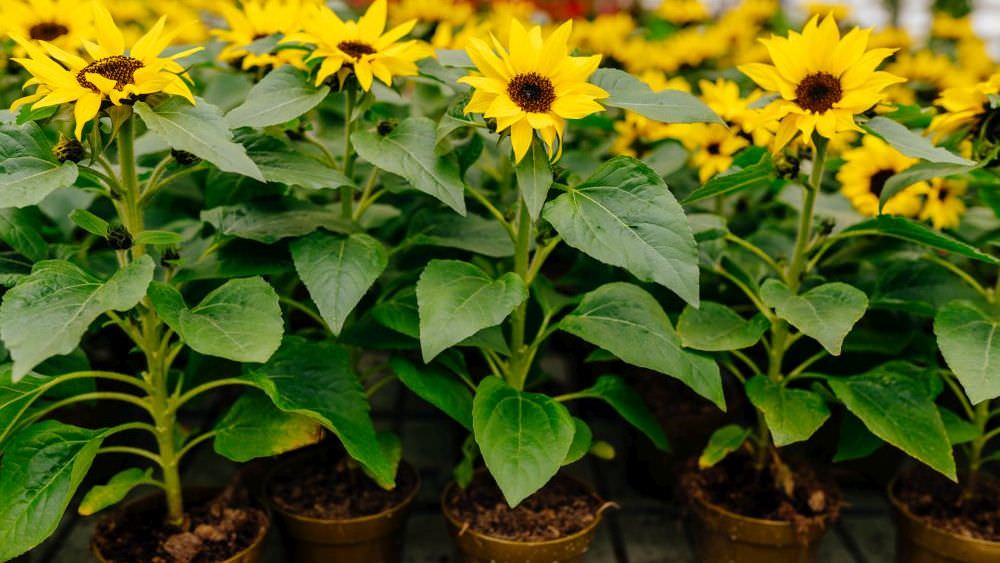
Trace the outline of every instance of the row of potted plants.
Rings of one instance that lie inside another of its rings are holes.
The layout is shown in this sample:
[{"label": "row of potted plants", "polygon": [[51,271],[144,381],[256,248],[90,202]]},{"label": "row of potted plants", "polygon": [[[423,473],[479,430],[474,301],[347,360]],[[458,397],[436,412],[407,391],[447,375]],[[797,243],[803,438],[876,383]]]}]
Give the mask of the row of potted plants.
[{"label": "row of potted plants", "polygon": [[[78,512],[89,516],[117,505],[142,486],[160,493],[111,512],[98,526],[92,549],[102,561],[254,561],[275,515],[300,561],[398,561],[401,525],[420,485],[419,473],[402,460],[401,438],[374,425],[369,401],[396,381],[467,431],[441,506],[459,548],[469,561],[577,561],[610,504],[561,469],[589,455],[610,458],[626,445],[606,443],[581,417],[591,405],[613,412],[661,453],[698,432],[708,437],[673,477],[692,512],[699,561],[809,561],[844,501],[822,468],[830,456],[794,456],[794,444],[830,445],[834,462],[865,458],[887,443],[915,461],[887,487],[900,527],[899,561],[989,561],[1000,557],[1000,485],[987,466],[997,460],[1000,370],[997,358],[1000,74],[954,19],[931,43],[968,81],[953,85],[914,83],[891,71],[917,55],[882,46],[887,39],[819,14],[793,30],[774,4],[749,1],[714,19],[697,2],[669,0],[656,12],[534,25],[518,18],[522,4],[479,9],[459,1],[437,10],[412,0],[395,6],[379,0],[356,12],[303,0],[201,5],[228,21],[212,41],[179,47],[173,21],[154,19],[140,36],[99,2],[85,11],[51,0],[27,0],[7,48],[20,91],[0,126],[0,238],[5,246],[0,330],[5,360],[0,375],[0,561],[20,556],[51,536],[79,491]],[[184,488],[180,468],[196,447],[209,444],[222,456],[241,463],[300,450],[269,470],[263,486],[209,491]],[[215,395],[226,408],[211,426],[189,428],[183,413]],[[104,456],[128,464],[92,487],[86,474]],[[555,381],[542,360],[558,355],[574,367],[571,381]],[[675,420],[668,401],[709,416]],[[834,442],[816,432],[838,420]],[[698,422],[671,432],[677,420]]]}]

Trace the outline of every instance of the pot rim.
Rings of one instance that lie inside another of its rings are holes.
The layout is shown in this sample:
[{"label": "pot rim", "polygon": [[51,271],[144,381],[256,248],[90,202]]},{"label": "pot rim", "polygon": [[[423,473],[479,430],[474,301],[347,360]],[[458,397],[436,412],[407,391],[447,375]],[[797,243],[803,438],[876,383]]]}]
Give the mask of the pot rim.
[{"label": "pot rim", "polygon": [[[254,508],[263,514],[264,518],[263,525],[259,526],[258,531],[252,542],[243,549],[224,560],[213,562],[217,563],[230,563],[238,561],[249,553],[260,548],[271,527],[271,516],[267,506],[255,506]],[[155,491],[130,501],[102,517],[102,520],[113,518],[132,507],[141,503],[150,502],[155,498],[165,496],[162,491]],[[104,563],[115,563],[103,554],[96,543],[97,529],[91,535],[90,550],[98,560]],[[198,493],[212,491],[220,491],[224,487],[202,486],[189,486],[182,488],[183,493]]]},{"label": "pot rim", "polygon": [[953,540],[987,548],[1000,549],[1000,541],[992,541],[983,539],[960,535],[948,530],[935,526],[925,519],[912,513],[907,505],[895,496],[894,490],[897,483],[903,472],[899,471],[893,477],[887,486],[887,495],[891,504],[897,512],[908,520],[922,527],[947,536]]},{"label": "pot rim", "polygon": [[[510,546],[518,546],[539,547],[556,545],[573,541],[593,532],[596,527],[602,522],[604,512],[609,506],[617,506],[605,500],[594,488],[583,481],[573,476],[561,473],[556,474],[562,477],[569,479],[579,484],[588,490],[596,499],[602,503],[597,512],[594,520],[589,525],[574,533],[558,539],[538,541],[518,541],[489,535],[469,527],[465,528],[462,534],[470,534],[494,543]],[[453,479],[446,486],[441,495],[440,503],[442,512],[446,519],[459,530],[463,529],[464,523],[458,520],[449,510],[446,502],[448,495],[452,489],[458,486],[457,482]],[[486,468],[480,468],[475,471],[476,476],[487,472]]]},{"label": "pot rim", "polygon": [[405,460],[401,460],[399,466],[401,470],[404,466],[414,474],[414,484],[412,490],[397,504],[374,514],[349,518],[320,518],[289,512],[274,502],[271,497],[270,486],[279,470],[292,464],[300,461],[310,456],[314,452],[303,452],[278,464],[270,470],[265,483],[265,499],[268,506],[283,517],[303,523],[326,524],[360,524],[380,519],[399,510],[404,509],[412,503],[419,492],[422,483],[419,471]]}]

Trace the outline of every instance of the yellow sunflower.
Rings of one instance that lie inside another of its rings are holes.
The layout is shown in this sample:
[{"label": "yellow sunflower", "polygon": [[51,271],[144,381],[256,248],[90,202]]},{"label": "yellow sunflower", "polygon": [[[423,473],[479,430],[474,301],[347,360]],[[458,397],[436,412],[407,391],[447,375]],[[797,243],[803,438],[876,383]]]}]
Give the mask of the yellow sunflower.
[{"label": "yellow sunflower", "polygon": [[754,63],[743,65],[738,68],[766,90],[780,93],[780,98],[768,106],[767,112],[780,122],[774,143],[774,151],[780,150],[800,131],[808,144],[814,131],[829,139],[841,131],[860,130],[854,120],[854,115],[861,113],[881,102],[885,96],[883,90],[890,85],[903,82],[902,78],[876,69],[882,61],[893,53],[893,49],[866,50],[870,29],[853,29],[842,37],[833,16],[827,16],[821,23],[817,16],[808,22],[801,33],[789,32],[788,38],[775,36],[761,40],[768,49],[773,65]]},{"label": "yellow sunflower", "polygon": [[139,96],[160,92],[184,97],[194,104],[194,99],[184,79],[184,68],[176,61],[202,49],[198,46],[161,59],[160,53],[169,46],[176,32],[164,33],[165,17],[161,19],[127,51],[124,38],[107,10],[101,4],[94,4],[94,19],[99,43],[83,42],[89,58],[84,58],[45,42],[40,46],[20,36],[12,36],[25,50],[28,56],[14,59],[33,76],[24,86],[36,86],[34,93],[16,100],[10,109],[15,110],[26,103],[38,108],[70,103],[75,103],[76,138],[81,138],[84,125],[98,115],[104,100],[116,105]]},{"label": "yellow sunflower", "polygon": [[663,0],[656,12],[661,18],[674,24],[680,25],[685,24],[703,21],[709,18],[709,12],[703,3],[699,0]]},{"label": "yellow sunflower", "polygon": [[945,111],[934,117],[928,129],[938,137],[947,135],[964,127],[971,126],[978,126],[982,119],[988,112],[990,105],[989,97],[1000,93],[1000,73],[996,73],[986,81],[970,86],[945,89],[935,103]]},{"label": "yellow sunflower", "polygon": [[938,178],[932,180],[923,209],[920,214],[920,220],[930,220],[935,229],[949,229],[958,227],[966,207],[961,197],[966,191],[966,184],[960,181]]},{"label": "yellow sunflower", "polygon": [[370,91],[374,77],[390,86],[394,76],[413,76],[417,74],[416,61],[433,56],[433,50],[425,43],[417,40],[399,41],[412,30],[417,20],[411,20],[397,26],[386,32],[387,6],[386,0],[376,0],[358,20],[343,21],[337,14],[325,5],[316,7],[306,19],[302,31],[288,35],[282,41],[308,44],[316,46],[306,61],[321,60],[315,83],[319,84],[336,73],[341,81],[353,72],[364,91]]},{"label": "yellow sunflower", "polygon": [[538,131],[552,158],[554,146],[558,143],[557,159],[562,147],[561,141],[566,119],[579,119],[604,109],[596,100],[606,98],[608,93],[586,81],[597,68],[602,56],[573,57],[569,55],[567,42],[572,30],[572,22],[566,22],[543,40],[541,27],[535,26],[527,31],[518,21],[511,21],[508,45],[504,47],[494,36],[492,47],[482,40],[472,39],[467,52],[479,71],[458,80],[473,87],[475,91],[465,109],[465,113],[482,113],[484,117],[497,120],[497,131],[509,130],[516,161],[520,161],[531,146],[534,131]]},{"label": "yellow sunflower", "polygon": [[975,82],[975,78],[956,66],[954,62],[945,54],[936,53],[928,48],[913,52],[900,53],[893,62],[886,67],[887,71],[907,79],[907,84],[892,86],[889,90],[890,98],[901,103],[913,104],[919,99],[929,103],[944,89],[968,85]]},{"label": "yellow sunflower", "polygon": [[691,124],[677,124],[672,129],[672,135],[679,140],[690,152],[690,161],[691,165],[698,168],[700,181],[704,183],[712,177],[727,170],[732,166],[733,155],[749,145],[749,141],[733,130],[719,124],[710,124],[695,123]]},{"label": "yellow sunflower", "polygon": [[35,41],[47,41],[63,49],[72,50],[78,49],[84,39],[91,37],[93,25],[92,8],[87,4],[78,0],[6,0],[0,4],[0,35],[5,34],[15,35]]},{"label": "yellow sunflower", "polygon": [[[863,138],[861,146],[843,152],[844,163],[837,172],[837,178],[841,186],[841,193],[848,198],[855,209],[860,213],[867,216],[874,216],[878,214],[879,200],[886,183],[889,178],[917,163],[917,159],[907,157],[877,137],[869,135]],[[924,182],[920,182],[906,188],[889,199],[883,208],[884,214],[915,217],[920,213],[923,202],[923,195],[927,193],[928,185]]]},{"label": "yellow sunflower", "polygon": [[300,30],[307,10],[317,5],[317,0],[246,0],[241,4],[242,9],[227,3],[220,3],[219,10],[228,23],[228,29],[215,29],[211,33],[226,44],[218,56],[221,60],[229,62],[238,62],[243,70],[260,67],[277,68],[287,63],[299,68],[305,69],[304,57],[307,51],[296,49],[284,49],[266,53],[253,53],[246,49],[255,41],[277,34],[286,35]]}]

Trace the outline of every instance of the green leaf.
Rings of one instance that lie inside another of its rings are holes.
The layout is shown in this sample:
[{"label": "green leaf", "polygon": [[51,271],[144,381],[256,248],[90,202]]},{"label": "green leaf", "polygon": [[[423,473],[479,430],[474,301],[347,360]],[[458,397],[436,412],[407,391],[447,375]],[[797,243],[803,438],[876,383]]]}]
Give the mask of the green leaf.
[{"label": "green leaf", "polygon": [[19,125],[5,123],[0,126],[0,162],[19,157],[32,157],[55,162],[52,153],[52,144],[45,132],[38,124],[30,122]]},{"label": "green leaf", "polygon": [[390,361],[389,365],[402,383],[416,395],[438,408],[471,432],[473,428],[472,418],[473,396],[469,388],[461,381],[431,366],[418,367],[403,358],[393,357]]},{"label": "green leaf", "polygon": [[75,492],[93,462],[104,436],[104,431],[79,428],[50,420],[40,422],[22,430],[9,441],[0,460],[0,560],[10,560],[38,545],[55,531]]},{"label": "green leaf", "polygon": [[757,375],[746,382],[746,393],[752,404],[763,413],[776,446],[780,447],[809,439],[824,423],[830,417],[830,411],[823,397],[816,393],[807,390],[793,389],[771,381],[767,376]]},{"label": "green leaf", "polygon": [[178,333],[187,345],[197,352],[241,362],[266,362],[278,348],[281,342],[284,326],[277,295],[272,287],[260,277],[230,280],[211,292],[194,308],[188,308],[178,290],[162,282],[155,282],[150,285],[149,297],[165,322]]},{"label": "green leaf", "polygon": [[589,451],[593,443],[593,435],[591,430],[587,424],[579,418],[573,417],[574,429],[573,439],[565,460],[563,461],[563,465],[568,465],[582,459]]},{"label": "green leaf", "polygon": [[155,246],[171,246],[180,244],[183,240],[182,236],[175,232],[159,230],[146,230],[139,233],[135,238],[136,243]]},{"label": "green leaf", "polygon": [[312,233],[321,227],[338,232],[348,232],[353,228],[344,221],[339,210],[293,200],[284,200],[272,205],[261,203],[245,203],[206,210],[201,213],[202,220],[216,228],[220,235],[248,239],[267,244],[271,244],[285,238],[298,237]]},{"label": "green leaf", "polygon": [[429,245],[460,249],[491,257],[507,257],[514,255],[514,246],[507,232],[499,222],[470,213],[463,217],[449,212],[437,213],[427,210],[417,213],[409,223],[408,232],[405,243],[409,245]]},{"label": "green leaf", "polygon": [[975,162],[958,156],[943,148],[934,146],[928,138],[911,131],[904,126],[886,117],[878,116],[869,120],[865,126],[902,153],[911,157],[937,163],[947,163],[967,166],[974,165]]},{"label": "green leaf", "polygon": [[930,229],[921,224],[902,217],[882,215],[847,228],[841,233],[848,233],[856,231],[872,231],[876,234],[893,237],[925,246],[957,254],[991,264],[1000,264],[1000,259],[985,253],[974,247],[947,235]]},{"label": "green leaf", "polygon": [[770,322],[761,314],[757,314],[748,321],[727,306],[712,302],[702,302],[698,310],[688,305],[683,311],[678,321],[677,331],[685,347],[706,351],[723,351],[743,349],[755,345],[770,326]]},{"label": "green leaf", "polygon": [[868,429],[860,419],[846,411],[842,418],[838,440],[837,450],[833,459],[834,462],[840,462],[863,458],[869,456],[885,443]]},{"label": "green leaf", "polygon": [[950,441],[951,445],[958,445],[970,442],[980,437],[981,433],[979,428],[970,422],[962,418],[952,410],[939,406],[938,409],[940,414]]},{"label": "green leaf", "polygon": [[639,161],[629,157],[615,157],[603,165],[587,180],[547,204],[543,214],[569,245],[602,262],[625,268],[641,280],[652,280],[672,290],[690,304],[697,306],[699,276],[697,246],[683,211],[659,175]]},{"label": "green leaf", "polygon": [[515,390],[497,377],[489,376],[482,381],[476,391],[473,408],[474,433],[485,463],[504,495],[509,505],[513,507],[545,485],[557,472],[567,458],[575,433],[575,424],[567,409],[549,396]]},{"label": "green leaf", "polygon": [[339,335],[347,318],[388,265],[388,253],[380,242],[368,235],[360,233],[343,236],[320,231],[292,243],[291,252],[296,269],[323,318],[334,335]]},{"label": "green leaf", "polygon": [[765,153],[759,162],[736,171],[715,176],[698,188],[684,199],[683,203],[687,205],[718,196],[727,195],[746,190],[755,189],[761,189],[769,187],[775,178],[775,170],[773,162],[769,154]]},{"label": "green leaf", "polygon": [[433,260],[424,268],[416,287],[420,326],[420,341],[424,361],[429,362],[441,352],[484,329],[501,323],[521,303],[529,296],[523,281],[517,274],[508,273],[494,279],[472,263],[453,260]]},{"label": "green leaf", "polygon": [[244,377],[266,393],[277,407],[283,411],[302,415],[320,423],[340,439],[349,455],[364,466],[381,486],[388,488],[394,485],[394,476],[391,461],[387,459],[378,442],[369,411],[369,403],[357,375],[352,371],[349,352],[343,347],[331,342],[311,342],[298,337],[290,336],[285,338],[281,347],[265,365],[248,368]]},{"label": "green leaf", "polygon": [[889,200],[899,192],[916,183],[935,178],[966,174],[974,170],[976,166],[930,162],[918,162],[918,163],[888,178],[879,196],[879,212],[881,213],[884,206]]},{"label": "green leaf", "polygon": [[732,424],[721,427],[714,432],[698,460],[699,469],[707,469],[717,464],[730,454],[738,450],[749,437],[751,433],[751,429]]},{"label": "green leaf", "polygon": [[159,137],[171,147],[191,153],[206,161],[210,162],[223,171],[244,175],[262,181],[266,181],[257,165],[250,159],[244,147],[235,142],[219,108],[201,99],[197,99],[194,106],[180,96],[173,96],[154,108],[143,102],[138,102],[132,107],[151,132]]},{"label": "green leaf", "polygon": [[457,159],[454,154],[439,157],[435,152],[436,135],[434,122],[424,117],[411,117],[398,124],[389,134],[382,136],[370,131],[360,130],[354,132],[352,140],[357,153],[364,159],[380,169],[405,178],[413,188],[436,198],[460,214],[465,215],[464,184],[461,178]]},{"label": "green leaf", "polygon": [[4,443],[17,428],[17,424],[36,400],[40,398],[47,388],[43,386],[50,381],[49,377],[41,376],[35,373],[29,373],[15,383],[12,378],[12,363],[0,364],[0,452]]},{"label": "green leaf", "polygon": [[90,516],[123,500],[131,490],[138,486],[155,482],[152,476],[152,469],[128,468],[116,474],[104,485],[95,485],[89,490],[80,503],[78,511],[81,516]]},{"label": "green leaf", "polygon": [[609,98],[600,101],[605,105],[632,111],[655,121],[666,123],[687,123],[700,122],[724,124],[724,121],[703,102],[693,95],[678,90],[666,90],[656,93],[646,84],[637,78],[623,71],[615,69],[598,69],[592,76],[590,81],[594,84],[608,92]]},{"label": "green leaf", "polygon": [[669,319],[653,296],[637,286],[619,282],[604,285],[585,295],[579,306],[558,323],[560,328],[610,352],[625,362],[675,377],[722,409],[725,405],[720,374],[717,364],[709,358],[683,349]]},{"label": "green leaf", "polygon": [[516,165],[516,175],[520,195],[527,207],[532,220],[537,220],[545,203],[549,189],[553,182],[553,176],[551,166],[546,151],[539,142],[533,142],[526,156]]},{"label": "green leaf", "polygon": [[0,239],[14,250],[32,261],[39,261],[45,259],[48,254],[48,244],[41,234],[41,225],[37,215],[27,210],[12,208],[0,209]]},{"label": "green leaf", "polygon": [[0,208],[20,208],[38,204],[55,189],[72,186],[77,179],[78,171],[76,164],[69,162],[61,164],[52,161],[30,156],[5,159],[0,164]]},{"label": "green leaf", "polygon": [[965,301],[953,301],[941,308],[935,317],[934,330],[940,350],[948,366],[956,375],[963,387],[970,401],[974,404],[1000,397],[1000,318],[990,315],[971,302]]},{"label": "green leaf", "polygon": [[69,217],[72,222],[82,229],[92,234],[102,237],[107,237],[109,229],[108,222],[88,211],[83,209],[75,209],[70,213]]},{"label": "green leaf", "polygon": [[599,399],[604,401],[616,411],[623,418],[648,437],[657,448],[664,451],[670,451],[668,440],[660,423],[649,409],[644,399],[621,378],[613,375],[601,375],[592,387],[579,392],[573,393],[573,397]]},{"label": "green leaf", "polygon": [[928,261],[915,261],[908,258],[880,267],[877,283],[871,298],[871,307],[904,311],[923,316],[933,317],[939,309],[949,302],[958,299],[975,299],[979,295],[974,289],[963,282],[953,273],[939,265]]},{"label": "green leaf", "polygon": [[278,139],[262,135],[252,136],[241,134],[238,139],[246,148],[249,156],[257,165],[267,182],[274,182],[313,190],[332,189],[344,186],[353,186],[353,182],[338,170],[300,150]]},{"label": "green leaf", "polygon": [[868,300],[864,292],[844,283],[836,282],[820,285],[800,295],[793,294],[786,285],[774,279],[768,279],[761,288],[761,297],[765,304],[774,309],[777,315],[805,334],[819,341],[827,351],[834,355],[839,355],[844,339],[867,309]]},{"label": "green leaf", "polygon": [[926,382],[911,365],[900,363],[889,363],[878,367],[864,374],[839,378],[827,378],[828,383],[838,399],[843,402],[846,408],[860,419],[870,431],[883,440],[901,449],[908,454],[952,479],[956,480],[956,469],[947,432]]},{"label": "green leaf", "polygon": [[235,462],[245,462],[253,459],[278,455],[317,443],[324,437],[323,427],[316,421],[303,415],[283,411],[277,408],[268,396],[258,391],[251,390],[240,397],[229,409],[224,416],[214,427],[215,435],[213,445],[215,452]]},{"label": "green leaf", "polygon": [[289,64],[270,72],[261,80],[251,88],[244,103],[233,109],[224,118],[231,128],[250,127],[259,128],[286,123],[308,112],[324,100],[329,93],[329,87],[325,86],[315,87],[306,73],[297,69]]},{"label": "green leaf", "polygon": [[102,281],[69,262],[60,260],[48,260],[36,263],[31,273],[5,294],[0,309],[0,333],[14,361],[13,380],[18,380],[47,358],[72,352],[91,323],[108,310],[122,311],[131,309],[143,298],[153,275],[154,265],[151,258],[145,256],[119,270],[108,281]]}]

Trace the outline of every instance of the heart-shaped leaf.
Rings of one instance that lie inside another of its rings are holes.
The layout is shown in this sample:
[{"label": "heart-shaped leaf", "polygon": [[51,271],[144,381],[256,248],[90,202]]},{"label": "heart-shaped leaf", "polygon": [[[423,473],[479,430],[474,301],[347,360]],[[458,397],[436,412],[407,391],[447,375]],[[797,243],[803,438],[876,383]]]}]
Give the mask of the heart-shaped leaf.
[{"label": "heart-shaped leaf", "polygon": [[840,355],[843,340],[866,311],[868,302],[866,295],[861,291],[847,284],[839,282],[828,283],[813,288],[801,295],[794,295],[786,285],[774,279],[768,279],[761,288],[761,298],[767,306],[774,308],[777,315],[805,334],[819,341],[827,351],[834,355]]},{"label": "heart-shaped leaf", "polygon": [[678,320],[677,331],[685,347],[708,351],[725,351],[747,348],[757,343],[771,324],[764,316],[759,314],[747,320],[725,305],[712,302],[702,302],[697,310],[687,305]]},{"label": "heart-shaped leaf", "polygon": [[817,431],[830,416],[830,411],[823,397],[816,393],[802,389],[792,389],[770,380],[767,376],[757,375],[746,382],[746,393],[752,404],[763,413],[776,446],[780,447],[808,439]]},{"label": "heart-shaped leaf", "polygon": [[1000,318],[988,314],[970,301],[953,301],[941,308],[935,317],[934,328],[939,348],[949,367],[957,376],[970,400],[974,404],[1000,396]]}]

